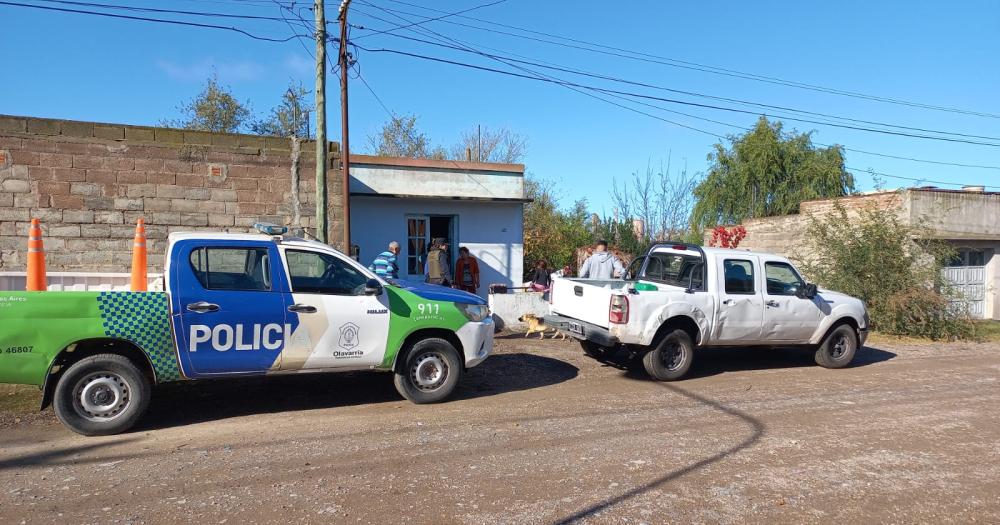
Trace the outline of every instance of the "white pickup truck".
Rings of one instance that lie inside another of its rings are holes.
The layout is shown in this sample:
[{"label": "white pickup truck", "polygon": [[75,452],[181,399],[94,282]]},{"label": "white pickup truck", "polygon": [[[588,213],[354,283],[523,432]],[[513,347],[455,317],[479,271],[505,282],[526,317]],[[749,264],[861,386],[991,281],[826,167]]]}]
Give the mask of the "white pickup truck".
[{"label": "white pickup truck", "polygon": [[832,291],[818,291],[815,285],[806,283],[789,260],[777,255],[730,249],[707,248],[685,243],[666,242],[653,244],[646,254],[632,261],[622,279],[607,280],[555,278],[550,295],[551,313],[543,321],[580,340],[586,353],[600,358],[611,348],[624,347],[643,358],[643,366],[653,378],[666,381],[682,378],[691,367],[695,347],[806,346],[814,349],[817,364],[831,369],[847,366],[866,339],[870,323],[862,300]]}]

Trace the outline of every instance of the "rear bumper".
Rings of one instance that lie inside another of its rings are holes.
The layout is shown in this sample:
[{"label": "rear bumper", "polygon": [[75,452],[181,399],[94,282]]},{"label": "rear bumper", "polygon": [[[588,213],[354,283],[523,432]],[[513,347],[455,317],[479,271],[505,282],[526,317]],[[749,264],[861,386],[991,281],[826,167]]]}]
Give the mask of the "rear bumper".
[{"label": "rear bumper", "polygon": [[546,325],[556,329],[568,335],[577,339],[590,341],[602,347],[612,347],[617,346],[620,342],[617,338],[610,333],[608,329],[603,327],[571,318],[554,314],[544,316],[543,321]]}]

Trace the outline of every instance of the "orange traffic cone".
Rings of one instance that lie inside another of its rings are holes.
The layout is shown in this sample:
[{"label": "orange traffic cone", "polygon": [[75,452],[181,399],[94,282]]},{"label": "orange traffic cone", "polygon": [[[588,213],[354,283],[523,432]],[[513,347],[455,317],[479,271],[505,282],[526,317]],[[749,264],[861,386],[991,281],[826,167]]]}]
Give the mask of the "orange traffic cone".
[{"label": "orange traffic cone", "polygon": [[45,258],[41,227],[38,219],[32,219],[29,230],[29,236],[27,256],[26,291],[47,291],[47,282],[45,264]]},{"label": "orange traffic cone", "polygon": [[135,233],[132,258],[131,283],[131,291],[147,291],[148,280],[147,273],[147,256],[146,237],[144,225],[144,219],[140,217],[137,222]]}]

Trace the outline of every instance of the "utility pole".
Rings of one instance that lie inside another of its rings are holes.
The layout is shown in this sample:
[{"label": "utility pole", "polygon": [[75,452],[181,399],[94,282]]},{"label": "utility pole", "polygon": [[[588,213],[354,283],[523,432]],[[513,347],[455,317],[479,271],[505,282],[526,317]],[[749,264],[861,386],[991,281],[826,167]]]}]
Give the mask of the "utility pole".
[{"label": "utility pole", "polygon": [[326,25],[324,9],[324,0],[314,0],[316,51],[316,77],[315,100],[317,125],[316,134],[316,157],[315,161],[316,175],[316,238],[321,242],[326,243],[328,239],[327,210],[327,159],[328,147],[326,133],[326,103],[325,99],[326,87]]},{"label": "utility pole", "polygon": [[341,92],[342,134],[342,149],[341,153],[342,167],[342,174],[343,244],[345,253],[352,257],[351,232],[350,194],[350,181],[349,168],[350,164],[348,94],[348,70],[350,63],[347,44],[347,17],[350,0],[342,0],[338,14],[340,25],[340,37],[339,56]]}]

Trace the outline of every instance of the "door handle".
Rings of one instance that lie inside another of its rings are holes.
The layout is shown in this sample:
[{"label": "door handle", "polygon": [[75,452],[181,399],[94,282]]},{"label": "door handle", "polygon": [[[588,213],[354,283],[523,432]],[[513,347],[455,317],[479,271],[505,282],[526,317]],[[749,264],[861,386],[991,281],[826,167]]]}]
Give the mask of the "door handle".
[{"label": "door handle", "polygon": [[723,306],[724,305],[729,305],[733,303],[733,300],[731,299],[726,299],[722,301]]},{"label": "door handle", "polygon": [[777,302],[778,301],[773,300],[768,300],[766,303],[767,306],[772,307],[777,307],[781,305]]},{"label": "door handle", "polygon": [[192,303],[186,305],[186,310],[197,313],[217,312],[221,308],[216,304],[210,303],[203,301]]},{"label": "door handle", "polygon": [[288,311],[298,313],[316,313],[318,309],[314,306],[302,304],[294,304],[287,307]]}]

